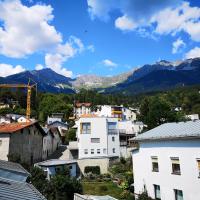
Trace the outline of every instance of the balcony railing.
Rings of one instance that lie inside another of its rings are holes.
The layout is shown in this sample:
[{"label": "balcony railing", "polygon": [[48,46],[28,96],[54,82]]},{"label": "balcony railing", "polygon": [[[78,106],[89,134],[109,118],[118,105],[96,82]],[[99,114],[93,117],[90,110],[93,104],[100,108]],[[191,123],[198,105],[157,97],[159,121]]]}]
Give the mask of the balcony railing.
[{"label": "balcony railing", "polygon": [[113,135],[118,134],[118,130],[116,129],[108,129],[108,134],[115,134]]}]

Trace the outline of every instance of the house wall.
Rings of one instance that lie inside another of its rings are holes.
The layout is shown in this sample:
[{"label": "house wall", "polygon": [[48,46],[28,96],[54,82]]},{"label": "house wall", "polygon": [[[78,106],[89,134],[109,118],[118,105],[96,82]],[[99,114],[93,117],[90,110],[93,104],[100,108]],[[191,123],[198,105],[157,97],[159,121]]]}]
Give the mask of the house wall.
[{"label": "house wall", "polygon": [[57,150],[58,148],[62,143],[61,138],[59,134],[59,131],[57,130],[55,131],[53,131],[54,136],[53,139],[53,149],[52,150],[53,152]]},{"label": "house wall", "polygon": [[43,160],[44,160],[53,153],[53,138],[49,132],[44,138],[43,136],[43,151],[42,156]]},{"label": "house wall", "polygon": [[31,164],[42,160],[43,139],[43,137],[41,133],[34,124],[31,126],[30,126],[21,130],[11,134],[10,137],[9,155],[15,155],[20,156],[21,161],[27,163],[27,164]]},{"label": "house wall", "polygon": [[99,166],[100,168],[100,170],[101,174],[108,173],[109,163],[109,158],[105,158],[101,157],[103,158],[91,158],[93,159],[89,158],[81,159],[77,160],[78,164],[79,167],[82,174],[84,174],[84,170],[86,166]]},{"label": "house wall", "polygon": [[4,160],[8,161],[8,157],[7,157],[9,153],[9,149],[10,135],[8,134],[0,134],[0,160]]},{"label": "house wall", "polygon": [[[78,122],[78,127],[77,132],[78,140],[79,158],[83,158],[100,157],[104,157],[109,155],[112,156],[119,156],[119,134],[114,135],[109,135],[108,132],[107,121],[113,122],[117,122],[117,119],[111,118],[101,118],[95,117],[97,118],[80,118]],[[89,134],[81,134],[80,125],[80,124],[85,122],[90,122],[91,124],[91,133]],[[95,143],[91,142],[92,137],[93,138],[100,138],[100,142],[99,143]],[[111,141],[113,136],[116,138],[114,143]],[[115,153],[111,153],[113,148],[117,149],[116,150]],[[84,150],[87,149],[89,154],[85,154]],[[91,154],[91,149],[94,149],[94,154]],[[97,149],[100,149],[100,153],[97,153]]]},{"label": "house wall", "polygon": [[[141,193],[144,189],[145,184],[148,194],[154,199],[154,191],[153,184],[160,185],[161,199],[164,200],[175,200],[174,189],[183,190],[183,200],[189,200],[200,199],[200,182],[198,168],[196,159],[200,157],[200,139],[194,140],[186,140],[151,142],[144,142],[140,144],[140,149],[132,152],[133,163],[134,181],[135,193]],[[170,157],[179,157],[181,173],[181,175],[173,175],[172,172],[171,160]],[[157,156],[159,165],[159,172],[152,172],[152,165],[151,156]]]}]

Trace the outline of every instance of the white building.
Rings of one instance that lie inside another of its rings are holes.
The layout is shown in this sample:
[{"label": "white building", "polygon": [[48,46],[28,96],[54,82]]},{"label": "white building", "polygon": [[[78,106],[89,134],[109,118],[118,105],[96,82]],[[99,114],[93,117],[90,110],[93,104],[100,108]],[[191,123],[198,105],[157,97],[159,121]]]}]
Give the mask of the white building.
[{"label": "white building", "polygon": [[74,116],[75,118],[79,118],[83,115],[87,114],[91,114],[91,103],[76,103],[74,109]]},{"label": "white building", "polygon": [[45,173],[48,180],[50,180],[52,176],[56,175],[56,173],[63,172],[64,172],[67,167],[69,169],[70,177],[76,177],[77,175],[77,162],[75,161],[66,160],[52,159],[53,160],[48,160],[38,163],[37,163],[34,165],[42,169]]},{"label": "white building", "polygon": [[49,115],[47,119],[47,124],[50,124],[54,122],[62,122],[64,114],[62,113],[52,113],[50,117]]},{"label": "white building", "polygon": [[94,117],[81,117],[77,123],[78,127],[77,129],[78,151],[78,158],[104,157],[107,156],[119,157],[120,154],[119,149],[119,137],[117,119],[115,118],[99,117],[95,116],[97,117],[92,116]]},{"label": "white building", "polygon": [[138,194],[147,191],[149,196],[156,199],[169,200],[189,200],[200,199],[200,179],[199,181],[200,173],[200,120],[196,121],[192,121],[176,123],[167,123],[137,136],[134,140],[139,142],[139,148],[132,152],[133,164],[134,181],[135,193]]},{"label": "white building", "polygon": [[186,115],[186,118],[188,118],[192,120],[199,120],[199,115],[197,114],[193,114],[189,115]]},{"label": "white building", "polygon": [[128,120],[135,121],[136,119],[136,113],[137,113],[135,109],[131,108],[127,108],[122,105],[121,106],[111,105],[101,105],[97,106],[97,111],[94,113],[99,116],[110,117],[114,117],[119,119],[120,120]]}]

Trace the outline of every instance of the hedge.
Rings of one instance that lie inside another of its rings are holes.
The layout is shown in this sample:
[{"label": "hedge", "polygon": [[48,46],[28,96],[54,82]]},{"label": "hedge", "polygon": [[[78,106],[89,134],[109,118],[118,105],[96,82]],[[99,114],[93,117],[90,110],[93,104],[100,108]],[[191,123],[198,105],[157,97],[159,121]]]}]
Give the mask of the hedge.
[{"label": "hedge", "polygon": [[84,174],[85,172],[86,174],[92,172],[90,173],[94,174],[100,175],[100,167],[98,166],[86,166],[84,170]]}]

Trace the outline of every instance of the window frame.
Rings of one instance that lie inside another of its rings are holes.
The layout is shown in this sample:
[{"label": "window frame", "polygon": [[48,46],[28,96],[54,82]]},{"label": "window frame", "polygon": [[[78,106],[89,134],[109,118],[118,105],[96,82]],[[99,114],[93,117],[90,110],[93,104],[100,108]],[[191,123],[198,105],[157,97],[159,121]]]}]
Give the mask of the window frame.
[{"label": "window frame", "polygon": [[[155,200],[161,200],[161,194],[160,185],[155,184],[153,185],[154,187],[154,192]],[[159,191],[159,194],[156,192]],[[156,190],[157,189],[159,190]]]},{"label": "window frame", "polygon": [[[80,127],[80,133],[83,134],[91,134],[91,126],[91,122],[81,122]],[[84,127],[83,129],[84,125],[86,125],[86,126],[85,130]],[[88,128],[89,126],[90,128]]]},{"label": "window frame", "polygon": [[[180,161],[179,157],[172,157],[169,159],[171,159],[172,173],[174,175],[181,175]],[[179,169],[180,170],[175,169],[177,166]]]},{"label": "window frame", "polygon": [[[156,156],[151,156],[152,168],[152,172],[159,172],[159,168],[158,157]],[[154,165],[157,164],[157,167]]]},{"label": "window frame", "polygon": [[175,200],[179,200],[177,194],[178,196],[178,192],[181,192],[182,194],[182,200],[183,200],[183,191],[178,189],[174,189],[174,192]]}]

